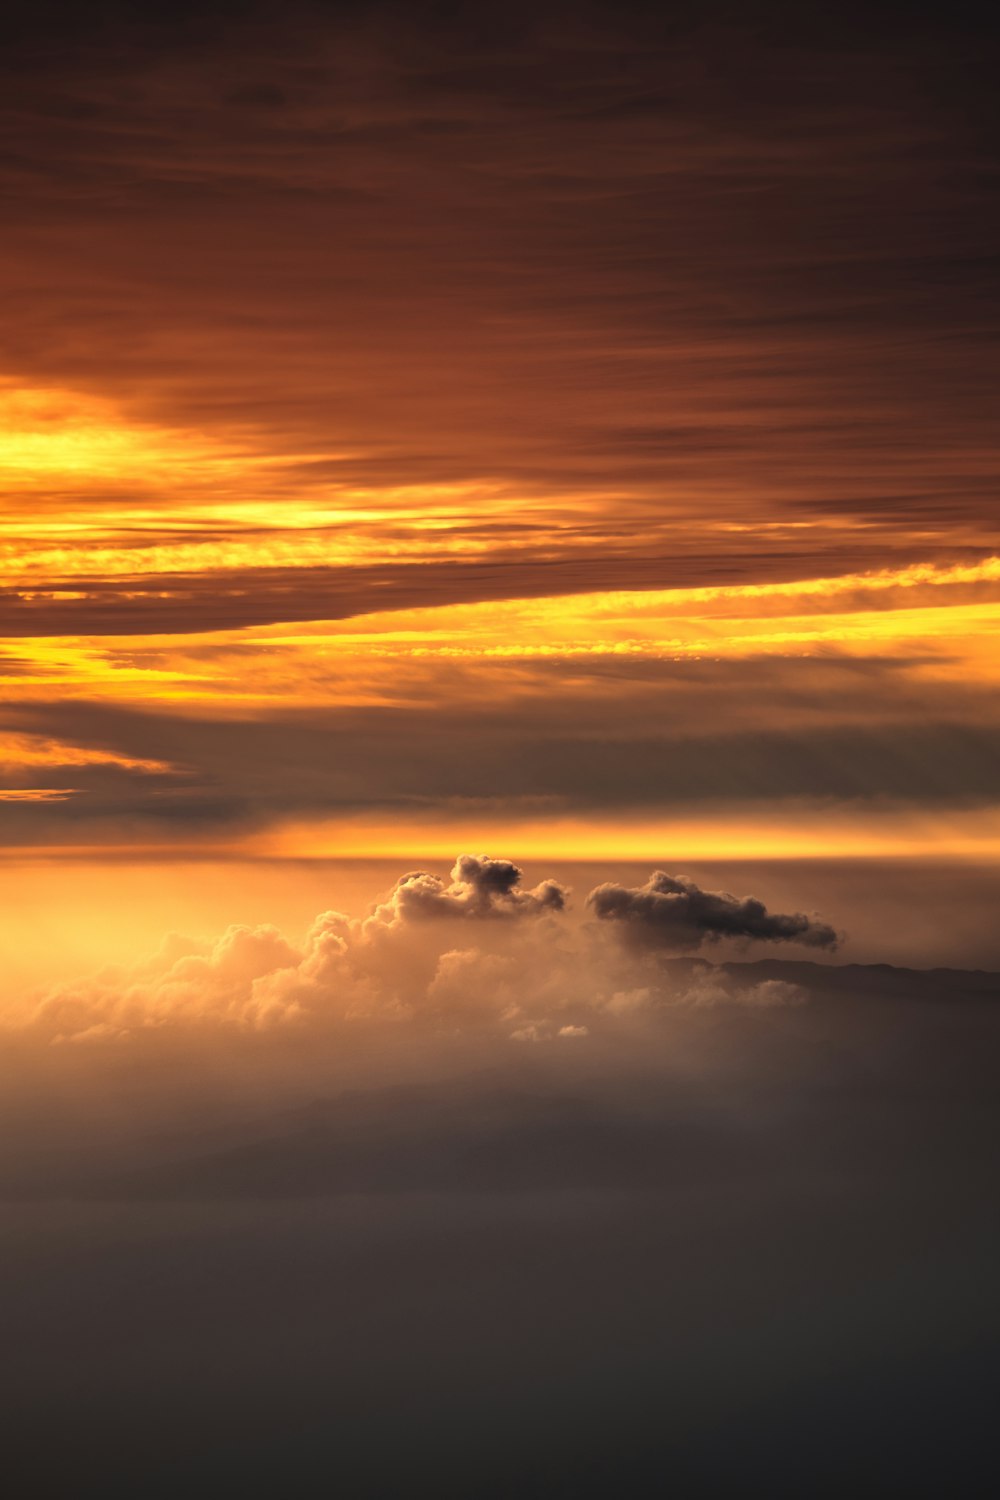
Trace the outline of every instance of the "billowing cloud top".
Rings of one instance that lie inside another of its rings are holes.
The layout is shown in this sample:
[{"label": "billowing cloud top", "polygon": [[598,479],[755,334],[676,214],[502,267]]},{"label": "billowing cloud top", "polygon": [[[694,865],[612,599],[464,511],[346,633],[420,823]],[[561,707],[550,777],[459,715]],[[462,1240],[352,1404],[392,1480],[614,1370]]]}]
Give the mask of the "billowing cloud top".
[{"label": "billowing cloud top", "polygon": [[726,892],[705,892],[688,878],[655,871],[643,886],[632,888],[614,883],[601,884],[590,893],[588,901],[598,918],[620,923],[625,934],[640,944],[680,951],[696,949],[706,941],[729,937],[773,942],[796,941],[812,947],[835,948],[838,936],[833,928],[804,914],[770,914],[760,900],[754,897],[738,898]]},{"label": "billowing cloud top", "polygon": [[451,883],[447,885],[439,876],[420,871],[406,874],[398,880],[387,902],[376,908],[374,916],[377,921],[392,924],[400,921],[458,917],[514,917],[564,910],[568,891],[555,880],[546,880],[531,890],[520,889],[522,870],[511,861],[480,855],[461,854],[451,870]]}]

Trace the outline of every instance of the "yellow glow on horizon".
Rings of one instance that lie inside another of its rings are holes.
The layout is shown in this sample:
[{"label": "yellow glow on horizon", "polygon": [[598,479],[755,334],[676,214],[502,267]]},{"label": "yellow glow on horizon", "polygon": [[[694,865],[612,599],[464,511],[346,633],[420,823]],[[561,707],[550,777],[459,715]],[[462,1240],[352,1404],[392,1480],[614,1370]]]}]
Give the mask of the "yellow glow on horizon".
[{"label": "yellow glow on horizon", "polygon": [[[0,858],[6,866],[69,859],[147,861],[196,860],[304,864],[332,861],[399,861],[408,868],[430,861],[451,865],[459,852],[489,853],[523,861],[643,863],[670,869],[685,862],[932,859],[936,861],[993,862],[1000,857],[1000,806],[930,814],[911,807],[868,812],[790,808],[777,804],[765,811],[734,810],[669,819],[656,814],[641,822],[634,817],[514,816],[366,817],[291,823],[255,834],[215,840],[184,837],[171,841],[138,841],[126,836],[95,844],[0,845]],[[78,789],[36,789],[28,792],[0,793],[0,800],[61,800]]]},{"label": "yellow glow on horizon", "polygon": [[500,853],[519,859],[630,861],[823,859],[917,857],[993,858],[1000,854],[1000,808],[931,813],[910,808],[824,809],[778,804],[764,812],[737,808],[668,819],[653,811],[644,819],[632,813],[621,817],[538,816],[478,817],[442,814],[431,821],[399,814],[387,820],[363,817],[292,824],[249,838],[245,850],[260,857],[286,859],[453,859],[457,850]]}]

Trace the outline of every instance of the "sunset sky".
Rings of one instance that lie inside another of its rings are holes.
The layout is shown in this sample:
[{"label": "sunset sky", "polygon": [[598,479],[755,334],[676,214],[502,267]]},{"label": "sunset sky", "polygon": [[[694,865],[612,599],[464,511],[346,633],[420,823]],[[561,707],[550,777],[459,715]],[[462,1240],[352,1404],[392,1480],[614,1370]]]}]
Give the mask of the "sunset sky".
[{"label": "sunset sky", "polygon": [[469,0],[431,4],[18,0],[0,19],[0,954],[0,1320],[11,1493],[64,1500],[343,1494],[350,1500],[645,1500],[844,1500],[972,1500],[994,1441],[1000,1338],[995,1142],[1000,1131],[1000,515],[998,477],[1000,63],[990,32],[963,5]]},{"label": "sunset sky", "polygon": [[998,853],[999,583],[992,99],[972,38],[960,25],[906,30],[786,10],[741,20],[739,8],[432,8],[366,7],[87,13],[53,46],[44,10],[4,47],[3,279],[7,294],[0,346],[3,853],[325,855],[449,856],[464,844],[544,858]]}]

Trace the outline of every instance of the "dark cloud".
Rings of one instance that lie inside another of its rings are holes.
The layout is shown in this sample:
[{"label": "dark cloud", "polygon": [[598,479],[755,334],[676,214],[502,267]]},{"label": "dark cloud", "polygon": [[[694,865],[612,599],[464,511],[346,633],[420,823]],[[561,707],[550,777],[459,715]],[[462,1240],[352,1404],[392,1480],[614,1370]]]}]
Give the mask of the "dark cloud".
[{"label": "dark cloud", "polygon": [[[771,582],[818,578],[864,569],[876,563],[868,546],[850,540],[820,548],[786,540],[782,546],[706,549],[698,539],[669,539],[670,524],[650,518],[637,527],[597,521],[573,529],[594,548],[553,556],[548,536],[539,545],[548,555],[533,555],[530,546],[515,550],[507,545],[512,522],[479,527],[458,522],[448,529],[451,536],[469,535],[484,543],[495,532],[488,561],[424,558],[417,562],[329,567],[250,566],[229,570],[213,567],[192,574],[143,573],[138,559],[135,573],[112,577],[48,574],[44,592],[31,587],[0,590],[0,633],[5,638],[89,635],[193,634],[281,622],[348,619],[369,613],[504,599],[561,596],[612,589],[647,590],[723,586],[757,581],[764,571]],[[905,562],[974,563],[993,553],[990,547],[919,542],[906,546]],[[262,546],[288,535],[277,528],[260,536]],[[166,517],[159,533],[166,544],[173,540]],[[238,543],[248,533],[233,531],[228,538]],[[280,518],[282,501],[275,499],[274,514]],[[331,550],[337,543],[336,532],[329,533]]]},{"label": "dark cloud", "polygon": [[[787,961],[717,965],[630,953],[599,922],[585,925],[575,968],[565,969],[564,920],[379,922],[413,985],[412,942],[524,944],[477,954],[449,949],[451,974],[480,1007],[401,1025],[356,1015],[334,1028],[189,1030],[162,1023],[211,989],[222,1017],[284,975],[302,994],[310,975],[330,1001],[361,953],[386,958],[360,929],[328,913],[301,954],[270,929],[234,929],[213,947],[171,941],[154,963],[118,977],[135,1030],[116,1038],[110,1013],[88,1044],[50,1046],[48,1032],[5,1035],[0,1054],[0,1200],[17,1231],[6,1236],[0,1315],[19,1360],[6,1394],[6,1468],[23,1494],[128,1495],[170,1425],[151,1495],[177,1495],[194,1474],[238,1479],[245,1495],[336,1490],[376,1500],[411,1491],[414,1472],[431,1475],[441,1495],[508,1496],[538,1473],[547,1495],[666,1494],[842,1497],[863,1472],[885,1496],[975,1495],[994,1454],[1000,1224],[995,1193],[1000,975]],[[508,861],[462,861],[460,883],[490,904],[521,888]],[[481,1024],[483,1002],[509,971],[526,1014]],[[608,977],[642,970],[653,994],[611,995]],[[90,997],[116,989],[107,973]]]},{"label": "dark cloud", "polygon": [[[499,699],[497,670],[445,663],[400,665],[386,686],[402,700],[379,705],[273,711],[250,719],[191,709],[183,715],[80,702],[9,704],[0,729],[50,736],[107,753],[168,761],[184,773],[158,776],[87,766],[56,772],[87,792],[61,809],[61,829],[119,825],[118,843],[140,825],[181,836],[190,828],[260,828],[293,816],[393,809],[412,815],[508,815],[515,805],[543,812],[669,808],[838,797],[860,810],[879,798],[883,805],[972,807],[992,804],[999,792],[1000,738],[995,697],[988,684],[921,682],[917,663],[828,657],[757,662],[751,673],[743,663],[606,659],[523,663],[502,677],[512,696]],[[35,807],[5,818],[6,843],[45,841],[51,835]],[[238,650],[227,645],[235,684],[246,667]]]},{"label": "dark cloud", "polygon": [[619,924],[625,937],[641,945],[678,951],[697,949],[705,942],[726,938],[771,942],[798,942],[810,947],[835,948],[838,938],[834,928],[804,914],[773,914],[755,897],[738,898],[725,892],[705,892],[688,878],[655,871],[642,887],[631,888],[610,882],[596,887],[586,899],[598,918]]},{"label": "dark cloud", "polygon": [[[700,988],[700,1003],[589,1015],[587,1037],[524,1047],[493,1031],[479,1051],[457,1045],[453,1027],[309,1034],[297,1044],[240,1032],[181,1049],[167,1030],[148,1031],[132,1046],[34,1048],[7,1038],[0,1060],[0,1196],[18,1232],[8,1235],[0,1309],[19,1361],[6,1395],[8,1470],[25,1493],[126,1495],[170,1423],[153,1495],[178,1494],[192,1473],[237,1477],[247,1495],[346,1488],[372,1500],[407,1492],[418,1464],[445,1495],[510,1495],[527,1472],[544,1474],[546,1494],[663,1493],[678,1485],[688,1495],[843,1496],[862,1471],[885,1496],[978,1495],[995,1450],[998,1216],[996,1196],[998,977],[778,962],[720,967],[681,960],[654,966]],[[245,933],[231,939],[220,969],[288,960]],[[758,996],[742,1007],[704,996],[749,983]],[[806,984],[808,1005],[774,1004],[776,987]],[[483,927],[536,931],[532,922]]]}]

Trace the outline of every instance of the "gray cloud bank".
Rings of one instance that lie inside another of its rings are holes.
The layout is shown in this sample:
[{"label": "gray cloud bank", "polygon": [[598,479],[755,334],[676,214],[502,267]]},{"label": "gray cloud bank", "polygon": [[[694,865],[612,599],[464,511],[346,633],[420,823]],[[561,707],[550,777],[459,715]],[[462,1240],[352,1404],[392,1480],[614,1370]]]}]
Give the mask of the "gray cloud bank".
[{"label": "gray cloud bank", "polygon": [[[653,816],[710,805],[718,811],[751,802],[845,804],[848,817],[876,808],[995,806],[1000,793],[1000,728],[994,694],[964,682],[918,682],[919,662],[863,661],[833,656],[746,664],[615,660],[576,665],[568,679],[565,661],[486,673],[451,666],[442,676],[401,665],[392,685],[401,701],[228,718],[209,709],[178,715],[68,700],[64,704],[11,703],[2,715],[4,732],[66,742],[113,756],[165,761],[176,769],[154,774],[113,764],[46,766],[45,786],[80,790],[58,806],[6,803],[2,819],[3,842],[10,847],[201,840],[303,817],[341,816],[370,810],[381,818],[430,808],[444,819],[467,813],[470,798],[494,815],[510,816],[516,798],[545,799],[542,811],[580,816],[595,808]],[[39,768],[3,768],[3,786],[12,789],[39,784]],[[242,654],[233,663],[233,681],[241,680],[248,659]]]},{"label": "gray cloud bank", "polygon": [[[19,1225],[6,1239],[0,1310],[20,1363],[8,1400],[9,1462],[51,1494],[124,1493],[171,1423],[160,1494],[181,1493],[186,1473],[238,1475],[244,1494],[308,1493],[338,1476],[353,1496],[405,1494],[411,1473],[432,1474],[442,1495],[510,1495],[518,1472],[545,1473],[549,1493],[606,1494],[609,1474],[625,1494],[664,1493],[679,1477],[686,1496],[843,1494],[863,1471],[881,1494],[916,1496],[977,1492],[972,1471],[992,1450],[997,1333],[995,1157],[1000,976],[778,959],[716,965],[617,942],[613,925],[523,903],[499,917],[489,910],[519,885],[497,871],[484,901],[478,860],[469,881],[406,877],[363,919],[326,914],[298,947],[270,928],[233,928],[213,945],[171,940],[149,964],[50,996],[42,1036],[61,1026],[65,1043],[34,1048],[31,1036],[8,1037],[0,1058],[0,1203]],[[428,884],[431,916],[411,906],[414,880]],[[501,1455],[482,1483],[482,1453]]]},{"label": "gray cloud bank", "polygon": [[633,1494],[843,1496],[860,1472],[885,1496],[976,1495],[975,1468],[992,1457],[999,1312],[995,1271],[1000,1232],[994,1187],[1000,975],[822,963],[803,955],[707,964],[697,952],[703,932],[688,912],[688,956],[671,946],[618,940],[627,929],[545,881],[525,891],[516,865],[479,856],[459,859],[449,876],[408,873],[362,918],[324,912],[301,943],[268,926],[231,928],[214,942],[170,937],[149,961],[50,991],[27,1026],[0,1049],[0,1207],[17,1219],[6,1240],[0,1314],[19,1365],[8,1399],[8,1466],[23,1493],[124,1495],[163,1447],[152,1495],[182,1493],[192,1474],[238,1480],[242,1494],[307,1494],[339,1485],[360,1498],[408,1493],[418,1472],[443,1496],[510,1496],[526,1474],[542,1476],[537,1494]]}]

